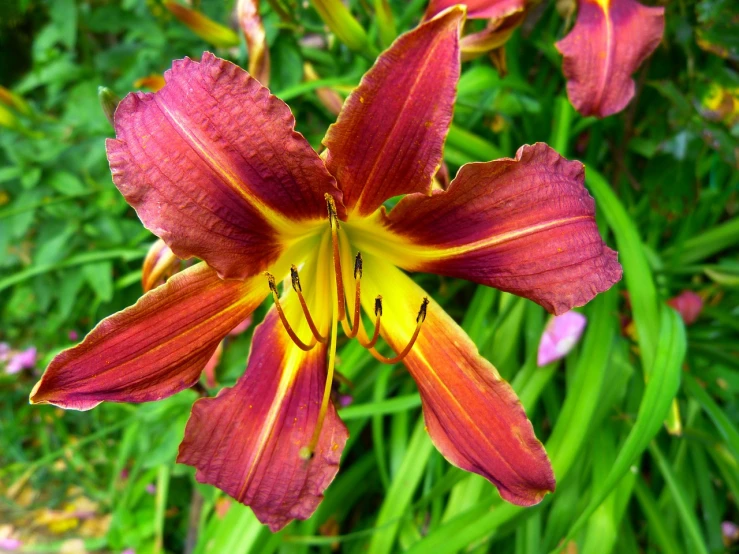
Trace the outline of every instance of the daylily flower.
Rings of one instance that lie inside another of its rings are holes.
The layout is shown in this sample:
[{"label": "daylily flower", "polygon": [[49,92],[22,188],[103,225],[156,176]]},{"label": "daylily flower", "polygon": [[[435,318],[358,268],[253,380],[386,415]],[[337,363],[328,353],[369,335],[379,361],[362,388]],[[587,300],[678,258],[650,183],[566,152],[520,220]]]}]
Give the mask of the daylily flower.
[{"label": "daylily flower", "polygon": [[664,7],[646,7],[633,0],[579,0],[577,20],[571,32],[555,46],[564,55],[563,72],[567,80],[567,91],[571,104],[583,115],[603,118],[623,110],[635,94],[635,84],[631,76],[659,45],[664,31]]},{"label": "daylily flower", "polygon": [[[252,509],[273,530],[312,514],[336,473],[348,432],[330,401],[339,326],[384,363],[404,362],[420,389],[429,434],[443,455],[454,465],[487,477],[507,501],[526,506],[539,502],[555,485],[551,465],[513,391],[449,315],[399,268],[464,278],[530,298],[557,315],[585,303],[622,277],[616,253],[604,245],[596,227],[594,203],[583,186],[583,165],[565,160],[543,143],[522,147],[514,158],[464,165],[446,190],[431,190],[450,123],[460,65],[459,34],[465,11],[455,7],[398,38],[361,80],[323,141],[327,149],[320,158],[295,128],[289,108],[240,68],[206,52],[200,62],[180,59],[166,75],[167,85],[155,94],[130,93],[115,114],[117,138],[106,143],[114,181],[148,228],[164,240],[178,257],[203,259],[143,296],[135,305],[104,320],[76,347],[57,355],[31,394],[31,401],[86,411],[103,401],[140,402],[163,398],[193,385],[221,339],[271,294],[275,304],[255,331],[245,376],[217,396],[196,401],[177,460],[197,468],[196,479],[217,486]],[[380,335],[397,355],[383,357],[377,344]],[[407,195],[388,213],[382,203],[399,195]],[[368,315],[369,329],[361,316],[362,307]]]},{"label": "daylily flower", "polygon": [[574,311],[565,312],[567,313],[552,317],[546,326],[541,338],[538,350],[537,365],[541,367],[566,356],[574,347],[580,339],[586,325],[587,319],[584,315]]},{"label": "daylily flower", "polygon": [[696,293],[688,290],[684,290],[678,295],[668,300],[667,304],[676,310],[680,315],[686,325],[691,325],[696,322],[703,308],[703,298]]}]

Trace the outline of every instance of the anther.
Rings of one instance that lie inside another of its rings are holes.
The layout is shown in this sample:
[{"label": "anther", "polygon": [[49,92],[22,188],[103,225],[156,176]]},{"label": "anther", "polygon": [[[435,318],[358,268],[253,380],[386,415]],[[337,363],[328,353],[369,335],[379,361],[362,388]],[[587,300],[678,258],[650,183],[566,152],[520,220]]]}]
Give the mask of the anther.
[{"label": "anther", "polygon": [[354,276],[355,280],[360,280],[362,276],[363,264],[362,255],[361,257],[361,252],[358,252],[355,259]]},{"label": "anther", "polygon": [[361,282],[363,263],[361,253],[357,253],[355,260],[354,272],[355,284],[355,288],[354,311],[351,328],[349,328],[348,324],[342,320],[342,326],[347,337],[352,338],[356,337],[359,329],[361,313]]},{"label": "anther", "polygon": [[291,274],[292,286],[298,297],[303,312],[312,334],[317,341],[323,343],[327,342],[327,338],[322,336],[318,330],[312,317],[302,292],[302,286],[300,280],[298,271],[296,265],[291,265]]},{"label": "anther", "polygon": [[374,309],[375,319],[375,325],[373,335],[369,342],[365,344],[360,340],[360,344],[365,348],[372,349],[378,341],[380,332],[381,324],[381,319],[383,310],[382,305],[382,296],[378,295],[375,299]]},{"label": "anther", "polygon": [[399,354],[392,358],[388,358],[377,352],[374,348],[370,348],[370,353],[380,362],[388,364],[394,364],[404,359],[411,350],[419,335],[421,327],[426,318],[427,308],[429,301],[428,299],[424,297],[416,319],[417,324],[413,334],[409,342],[403,350]]},{"label": "anther", "polygon": [[275,307],[286,331],[298,348],[305,351],[309,351],[315,346],[316,342],[315,336],[311,344],[304,343],[296,334],[288,322],[281,305],[278,293],[274,276],[268,272],[265,272],[274,301]]}]

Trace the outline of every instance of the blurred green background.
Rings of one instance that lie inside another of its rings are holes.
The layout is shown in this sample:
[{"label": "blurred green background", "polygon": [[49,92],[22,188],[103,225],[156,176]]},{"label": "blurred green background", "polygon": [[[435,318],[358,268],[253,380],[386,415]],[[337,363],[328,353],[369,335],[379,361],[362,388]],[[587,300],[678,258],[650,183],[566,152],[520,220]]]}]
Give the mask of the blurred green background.
[{"label": "blurred green background", "polygon": [[[417,390],[402,366],[380,366],[354,341],[340,348],[338,370],[353,382],[352,404],[340,411],[351,433],[340,472],[314,517],[273,535],[250,512],[212,487],[195,484],[192,468],[173,464],[195,393],[188,390],[162,402],[144,405],[104,405],[83,414],[27,404],[29,391],[54,353],[75,343],[103,317],[135,302],[141,293],[139,266],[153,238],[112,184],[103,142],[114,133],[98,103],[97,88],[103,84],[122,97],[142,78],[163,73],[175,59],[211,51],[247,67],[245,42],[227,49],[206,43],[154,0],[1,0],[0,5],[0,83],[23,101],[0,103],[0,340],[15,351],[37,348],[37,363],[12,375],[0,367],[0,539],[28,552],[245,553],[285,552],[542,553],[561,547],[567,552],[665,552],[714,553],[739,550],[726,522],[739,522],[739,218],[739,74],[739,35],[736,6],[729,0],[674,1],[667,4],[666,32],[661,45],[635,76],[638,95],[622,113],[602,120],[581,117],[568,103],[555,42],[567,33],[567,24],[552,1],[534,6],[506,46],[507,76],[502,78],[486,57],[465,63],[445,158],[453,175],[462,163],[512,156],[520,145],[544,140],[567,157],[584,161],[603,236],[620,254],[625,280],[581,310],[590,320],[582,342],[565,360],[538,369],[535,354],[548,315],[532,302],[461,281],[427,276],[417,278],[458,321],[518,393],[553,462],[558,479],[557,492],[533,509],[506,506],[487,482],[450,466],[432,446],[424,429]],[[371,63],[393,28],[375,13],[386,5],[382,0],[351,0],[347,5],[370,37],[366,51],[353,51],[334,36],[308,1],[274,0],[261,3],[272,61],[271,90],[292,107],[300,130],[316,148],[334,116],[316,91],[323,86],[345,97]],[[244,370],[252,330],[228,340],[217,375],[220,385],[231,385]],[[685,290],[697,291],[705,303],[698,321],[687,327],[664,302]],[[426,5],[423,0],[389,2],[395,30],[402,32],[418,24]],[[231,1],[204,0],[191,6],[238,33]],[[307,82],[303,63],[310,62],[321,80]]]}]

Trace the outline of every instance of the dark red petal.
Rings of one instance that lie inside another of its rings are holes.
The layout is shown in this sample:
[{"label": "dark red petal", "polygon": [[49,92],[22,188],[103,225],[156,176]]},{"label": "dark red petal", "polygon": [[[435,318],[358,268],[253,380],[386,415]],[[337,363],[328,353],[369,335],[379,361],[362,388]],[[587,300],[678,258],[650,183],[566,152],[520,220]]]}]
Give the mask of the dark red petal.
[{"label": "dark red petal", "polygon": [[664,32],[664,7],[646,7],[633,0],[579,0],[576,25],[567,36],[555,45],[563,55],[563,72],[568,81],[567,86],[568,95],[573,106],[583,115],[594,115],[601,118],[621,111],[634,95],[635,85],[631,76],[641,64],[658,46]]},{"label": "dark red petal", "polygon": [[47,403],[70,409],[88,410],[103,401],[138,402],[158,400],[190,387],[197,382],[201,372],[222,338],[257,307],[269,291],[261,276],[244,281],[222,281],[215,271],[201,263],[173,276],[163,285],[146,294],[134,305],[105,319],[90,332],[81,344],[56,356],[31,394],[31,403]]},{"label": "dark red petal", "polygon": [[469,0],[465,1],[451,0],[430,0],[426,13],[426,18],[430,18],[438,14],[444,10],[456,4],[461,4],[467,7],[467,16],[471,19],[498,19],[519,11],[523,10],[525,6],[525,0]]},{"label": "dark red petal", "polygon": [[276,532],[293,519],[306,519],[313,513],[323,497],[323,493],[337,473],[340,459],[348,434],[333,405],[329,406],[314,456],[309,460],[301,459],[300,451],[310,443],[317,420],[326,378],[326,346],[319,344],[309,352],[301,351],[291,342],[273,308],[255,332],[247,370],[235,387],[222,390],[216,398],[202,399],[195,403],[179,452],[178,461],[196,467],[198,481],[215,485],[239,501],[251,507],[260,521]]},{"label": "dark red petal", "polygon": [[[540,502],[546,493],[555,489],[555,481],[551,465],[516,395],[491,364],[479,355],[474,344],[464,332],[439,305],[432,300],[426,309],[426,317],[417,340],[404,362],[419,387],[428,431],[435,445],[452,464],[483,476],[495,485],[504,499],[515,504],[527,506]],[[364,294],[363,303],[366,310],[372,310],[372,300],[377,293],[383,296],[382,333],[397,353],[405,347],[416,325],[415,317],[425,292],[402,272],[376,257],[365,256],[362,285]]]},{"label": "dark red petal", "polygon": [[357,239],[357,248],[364,251],[375,251],[403,268],[462,278],[490,286],[534,300],[552,313],[559,314],[586,303],[598,293],[606,290],[621,278],[622,271],[615,252],[605,246],[596,227],[594,202],[583,185],[584,171],[581,163],[564,159],[544,143],[520,148],[515,159],[506,158],[486,163],[474,163],[463,166],[447,191],[435,191],[433,196],[411,195],[404,198],[385,219],[387,234],[375,228],[372,240],[366,244]]},{"label": "dark red petal", "polygon": [[455,8],[401,36],[380,57],[346,101],[336,123],[331,126],[324,140],[327,149],[326,164],[339,183],[344,195],[344,203],[348,211],[355,211],[362,215],[371,213],[390,197],[411,192],[430,193],[433,178],[441,163],[443,144],[450,125],[459,72],[459,30],[464,18],[463,9]]},{"label": "dark red petal", "polygon": [[146,226],[165,241],[182,260],[194,256],[205,260],[225,278],[244,278],[266,269],[276,260],[285,246],[303,231],[326,217],[325,193],[333,194],[340,202],[340,194],[321,160],[302,136],[294,130],[294,119],[288,107],[237,66],[205,52],[201,63],[187,59],[176,61],[165,75],[168,84],[155,94],[130,93],[120,104],[115,115],[117,140],[108,140],[107,148],[114,181]]}]

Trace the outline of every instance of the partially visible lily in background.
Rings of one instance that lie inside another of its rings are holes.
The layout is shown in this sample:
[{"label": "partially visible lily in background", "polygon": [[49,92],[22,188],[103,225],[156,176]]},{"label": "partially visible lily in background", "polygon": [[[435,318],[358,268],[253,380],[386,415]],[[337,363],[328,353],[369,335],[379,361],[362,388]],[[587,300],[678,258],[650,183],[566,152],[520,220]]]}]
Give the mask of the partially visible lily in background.
[{"label": "partially visible lily in background", "polygon": [[[664,31],[664,7],[644,7],[635,0],[577,0],[578,13],[575,26],[568,35],[555,44],[563,57],[563,72],[567,80],[567,92],[571,103],[582,115],[602,118],[622,111],[635,95],[635,84],[631,76],[659,45]],[[463,59],[471,59],[479,55],[501,48],[524,19],[531,0],[430,0],[426,14],[430,17],[455,4],[467,6],[468,17],[490,20],[485,30],[468,35],[462,39]],[[504,73],[505,59],[493,56],[493,63]]]},{"label": "partially visible lily in background", "polygon": [[485,29],[467,34],[460,41],[463,61],[470,60],[488,53],[501,75],[506,73],[504,45],[525,18],[527,4],[526,0],[474,0],[463,2],[456,0],[430,0],[426,12],[426,18],[430,18],[456,4],[463,4],[467,9],[467,18],[487,20]]},{"label": "partially visible lily in background", "polygon": [[[556,487],[551,465],[514,392],[451,317],[399,268],[462,278],[529,298],[557,315],[584,304],[622,277],[616,254],[603,243],[596,226],[594,202],[585,189],[583,164],[565,160],[544,143],[521,147],[514,158],[464,165],[446,189],[433,186],[451,119],[460,66],[459,36],[465,10],[453,7],[398,38],[365,75],[323,140],[326,150],[320,157],[296,130],[290,109],[241,68],[205,52],[201,61],[180,60],[164,75],[168,85],[155,94],[128,94],[115,113],[116,139],[106,143],[114,182],[145,224],[181,259],[203,259],[145,294],[135,305],[105,319],[79,345],[56,356],[32,392],[30,401],[86,411],[104,401],[141,402],[160,399],[194,385],[221,340],[270,294],[275,304],[255,331],[245,375],[232,387],[195,402],[177,460],[195,467],[197,480],[215,485],[251,508],[273,531],[312,514],[336,473],[348,433],[331,400],[339,326],[382,363],[403,362],[419,386],[428,431],[435,445],[452,464],[486,477],[507,501],[524,506],[535,504]],[[384,201],[405,194],[392,211],[385,210]],[[383,356],[380,336],[394,353]]]},{"label": "partially visible lily in background", "polygon": [[578,343],[586,326],[587,320],[584,315],[574,311],[568,311],[563,314],[552,317],[547,324],[541,338],[538,350],[537,365],[541,367],[565,357]]},{"label": "partially visible lily in background", "polygon": [[566,37],[555,44],[563,57],[563,71],[567,81],[567,92],[571,103],[582,115],[603,118],[622,111],[635,95],[635,83],[631,76],[659,45],[664,31],[664,7],[645,7],[634,0],[579,0],[577,19],[574,27]]}]

